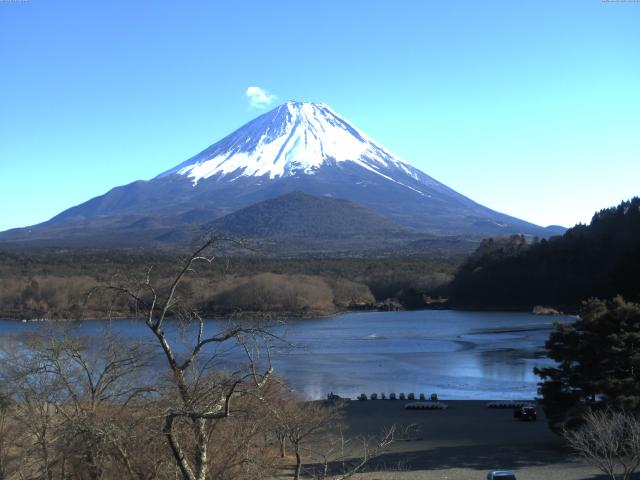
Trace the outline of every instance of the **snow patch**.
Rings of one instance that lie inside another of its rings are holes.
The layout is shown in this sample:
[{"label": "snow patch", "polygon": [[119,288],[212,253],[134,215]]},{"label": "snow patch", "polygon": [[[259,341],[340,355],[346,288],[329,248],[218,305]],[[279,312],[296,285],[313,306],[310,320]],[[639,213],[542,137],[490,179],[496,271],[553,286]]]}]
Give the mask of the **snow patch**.
[{"label": "snow patch", "polygon": [[184,163],[160,175],[161,177],[175,174],[188,177],[195,187],[199,181],[218,175],[225,176],[232,174],[231,181],[250,176],[257,177],[267,176],[271,179],[300,174],[314,175],[321,166],[334,162],[352,162],[373,173],[423,195],[422,191],[391,177],[397,171],[426,186],[432,180],[407,162],[395,156],[343,119],[326,105],[302,102],[288,102],[252,121]]}]

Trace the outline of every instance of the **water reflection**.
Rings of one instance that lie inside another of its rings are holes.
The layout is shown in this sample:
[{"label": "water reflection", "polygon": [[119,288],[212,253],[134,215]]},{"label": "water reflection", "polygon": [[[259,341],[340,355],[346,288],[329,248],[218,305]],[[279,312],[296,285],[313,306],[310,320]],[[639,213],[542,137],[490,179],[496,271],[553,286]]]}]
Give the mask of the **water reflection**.
[{"label": "water reflection", "polygon": [[508,349],[509,350],[489,351],[482,351],[476,358],[478,363],[478,367],[481,371],[482,376],[486,378],[502,380],[509,380],[521,382],[530,382],[536,380],[531,363],[528,359],[520,358],[518,350]]},{"label": "water reflection", "polygon": [[[530,398],[536,395],[538,378],[532,372],[533,367],[550,363],[540,353],[555,318],[534,316],[527,313],[432,311],[413,312],[379,312],[351,314],[312,320],[293,320],[281,329],[288,341],[296,345],[295,349],[277,349],[273,361],[277,373],[308,398],[323,398],[330,390],[341,395],[355,397],[360,393],[391,392],[438,393],[441,398],[470,399]],[[132,339],[144,338],[150,334],[140,321],[117,321],[110,326],[114,331]],[[44,328],[43,324],[25,324],[9,321],[0,321],[0,335]],[[105,326],[104,320],[80,323],[74,327],[77,333],[99,337]],[[210,320],[206,327],[213,330],[223,327],[224,321]],[[176,327],[175,335],[181,334]]]}]

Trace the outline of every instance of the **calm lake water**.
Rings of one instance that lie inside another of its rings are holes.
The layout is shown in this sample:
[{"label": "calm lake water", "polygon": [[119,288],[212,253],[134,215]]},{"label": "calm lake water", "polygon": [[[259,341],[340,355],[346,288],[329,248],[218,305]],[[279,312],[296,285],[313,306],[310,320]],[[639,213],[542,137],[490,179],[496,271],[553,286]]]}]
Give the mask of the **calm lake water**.
[{"label": "calm lake water", "polygon": [[[536,316],[527,313],[426,310],[428,311],[351,313],[333,317],[309,320],[290,320],[281,332],[294,347],[274,352],[273,364],[276,372],[307,398],[323,398],[331,391],[342,396],[354,397],[362,393],[435,393],[444,399],[514,399],[533,398],[536,394],[538,378],[533,374],[533,367],[551,364],[544,356],[544,345],[555,320],[568,321],[568,317]],[[83,335],[100,337],[108,323],[114,331],[131,338],[151,338],[144,324],[134,320],[120,320],[115,322],[89,321],[73,324],[73,329]],[[49,328],[46,324],[2,320],[0,324],[0,336],[29,330]],[[212,319],[206,326],[213,331],[225,323]]]}]

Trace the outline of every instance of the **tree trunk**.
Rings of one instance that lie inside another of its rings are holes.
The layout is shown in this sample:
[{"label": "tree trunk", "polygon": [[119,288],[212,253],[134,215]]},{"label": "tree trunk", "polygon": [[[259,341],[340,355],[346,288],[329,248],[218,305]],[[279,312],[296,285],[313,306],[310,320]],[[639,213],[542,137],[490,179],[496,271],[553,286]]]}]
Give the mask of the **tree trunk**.
[{"label": "tree trunk", "polygon": [[286,454],[286,438],[282,437],[280,439],[279,437],[280,447],[280,454],[281,458],[285,458]]},{"label": "tree trunk", "polygon": [[46,439],[43,437],[40,441],[40,445],[43,458],[43,462],[45,471],[45,478],[48,480],[52,480],[53,476],[53,473],[50,467],[49,456],[48,448],[46,443]]},{"label": "tree trunk", "polygon": [[182,476],[183,480],[195,480],[195,476],[181,447],[177,440],[173,434],[173,427],[174,417],[169,415],[165,419],[165,423],[163,428],[163,432],[169,444],[169,446],[173,454],[174,458]]},{"label": "tree trunk", "polygon": [[294,477],[294,480],[299,480],[302,466],[301,456],[298,449],[296,448],[295,454],[296,458],[296,465]]},{"label": "tree trunk", "polygon": [[197,480],[206,480],[208,467],[208,454],[207,450],[208,438],[206,428],[206,420],[198,417],[194,422],[194,430],[196,445],[196,476]]}]

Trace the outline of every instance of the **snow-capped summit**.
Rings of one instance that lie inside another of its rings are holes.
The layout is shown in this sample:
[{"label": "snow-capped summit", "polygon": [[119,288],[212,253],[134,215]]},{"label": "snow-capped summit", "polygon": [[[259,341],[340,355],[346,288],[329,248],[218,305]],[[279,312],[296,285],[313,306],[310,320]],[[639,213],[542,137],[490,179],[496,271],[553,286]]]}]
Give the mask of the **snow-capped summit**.
[{"label": "snow-capped summit", "polygon": [[[357,232],[365,241],[377,222],[389,235],[460,235],[476,237],[517,233],[546,236],[552,233],[540,227],[492,210],[477,203],[434,179],[391,153],[322,103],[288,102],[256,118],[186,161],[148,181],[142,180],[114,188],[102,195],[65,211],[39,226],[11,233],[13,239],[45,238],[49,241],[69,238],[69,242],[80,242],[79,237],[100,238],[108,231],[112,242],[144,243],[151,233],[164,242],[174,238],[172,231],[185,231],[196,225],[224,225],[237,231],[255,231],[235,223],[249,220],[269,231],[283,223],[278,220],[290,216],[287,231],[299,225],[301,235],[312,235],[310,226],[335,225],[335,231],[327,232],[338,240],[346,231]],[[344,228],[343,216],[347,223],[367,223],[368,228]],[[356,205],[332,202],[326,198],[347,200]],[[339,208],[340,212],[322,210]],[[392,224],[399,228],[383,228]],[[290,195],[298,191],[305,195]]]},{"label": "snow-capped summit", "polygon": [[299,174],[313,174],[320,166],[343,162],[352,162],[376,174],[396,182],[389,174],[389,170],[399,169],[415,179],[421,178],[421,172],[389,152],[341,117],[326,104],[290,101],[260,116],[188,160],[158,177],[164,177],[175,174],[186,176],[195,184],[202,180],[218,175],[235,177],[246,176],[260,177],[266,175],[271,179]]}]

